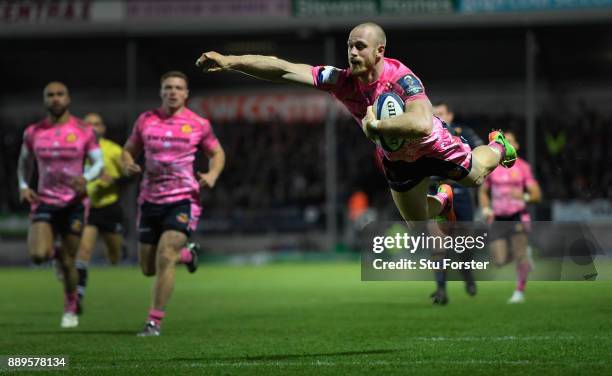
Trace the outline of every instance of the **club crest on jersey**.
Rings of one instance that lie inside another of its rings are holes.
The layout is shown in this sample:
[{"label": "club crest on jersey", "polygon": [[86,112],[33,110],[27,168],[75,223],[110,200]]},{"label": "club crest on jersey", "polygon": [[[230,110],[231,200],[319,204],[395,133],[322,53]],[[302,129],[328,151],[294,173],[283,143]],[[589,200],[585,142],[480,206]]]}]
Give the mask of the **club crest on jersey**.
[{"label": "club crest on jersey", "polygon": [[318,80],[320,84],[328,84],[335,85],[338,81],[339,77],[342,71],[332,66],[325,66],[319,69],[318,76]]},{"label": "club crest on jersey", "polygon": [[181,213],[176,216],[177,221],[181,223],[188,223],[189,221],[189,216],[185,213]]},{"label": "club crest on jersey", "polygon": [[77,139],[77,135],[71,132],[66,137],[66,141],[71,143],[76,141]]},{"label": "club crest on jersey", "polygon": [[184,133],[188,134],[192,132],[193,130],[193,129],[190,124],[185,124],[181,127],[181,131]]},{"label": "club crest on jersey", "polygon": [[419,79],[415,76],[411,74],[407,74],[396,82],[401,86],[404,91],[406,95],[411,96],[422,93],[424,92],[424,88],[422,84]]},{"label": "club crest on jersey", "polygon": [[74,222],[73,220],[71,227],[72,231],[76,232],[80,232],[82,230],[83,224],[80,220],[75,220]]}]

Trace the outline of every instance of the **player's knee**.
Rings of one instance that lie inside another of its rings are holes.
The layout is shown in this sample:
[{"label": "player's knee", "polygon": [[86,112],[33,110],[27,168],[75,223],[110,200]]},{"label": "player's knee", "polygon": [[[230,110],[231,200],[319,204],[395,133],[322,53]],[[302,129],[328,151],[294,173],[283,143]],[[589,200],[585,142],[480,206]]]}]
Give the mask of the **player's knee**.
[{"label": "player's knee", "polygon": [[485,177],[484,175],[480,175],[474,179],[472,183],[472,187],[478,187],[482,185],[485,179]]},{"label": "player's knee", "polygon": [[476,170],[473,174],[471,173],[464,179],[459,183],[462,185],[468,187],[478,187],[483,184],[484,180],[485,180],[486,174],[483,173]]},{"label": "player's knee", "polygon": [[167,246],[169,247],[163,247],[160,251],[157,258],[158,262],[158,265],[163,268],[174,265],[176,262],[177,258],[177,254],[176,250],[172,247]]}]

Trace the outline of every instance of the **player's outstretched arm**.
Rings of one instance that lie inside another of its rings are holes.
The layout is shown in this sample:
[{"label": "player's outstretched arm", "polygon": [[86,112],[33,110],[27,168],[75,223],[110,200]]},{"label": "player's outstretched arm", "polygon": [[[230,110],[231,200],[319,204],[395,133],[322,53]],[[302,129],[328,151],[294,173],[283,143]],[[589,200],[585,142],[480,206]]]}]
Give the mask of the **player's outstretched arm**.
[{"label": "player's outstretched arm", "polygon": [[372,106],[368,107],[367,113],[362,122],[366,135],[371,134],[379,134],[390,137],[401,138],[419,138],[427,136],[432,132],[433,124],[432,106],[428,99],[418,99],[405,103],[405,113],[397,116],[381,120],[376,120]]},{"label": "player's outstretched arm", "polygon": [[207,173],[198,173],[199,183],[201,187],[213,188],[219,176],[223,170],[225,165],[225,159],[226,159],[224,150],[219,143],[210,153],[206,153],[209,159],[209,169]]},{"label": "player's outstretched arm", "polygon": [[313,66],[305,64],[298,64],[289,62],[272,56],[252,55],[223,55],[213,51],[209,51],[202,54],[196,61],[196,66],[200,67],[203,71],[207,73],[234,70],[260,79],[278,82],[287,82],[314,87],[314,82],[311,71]]}]

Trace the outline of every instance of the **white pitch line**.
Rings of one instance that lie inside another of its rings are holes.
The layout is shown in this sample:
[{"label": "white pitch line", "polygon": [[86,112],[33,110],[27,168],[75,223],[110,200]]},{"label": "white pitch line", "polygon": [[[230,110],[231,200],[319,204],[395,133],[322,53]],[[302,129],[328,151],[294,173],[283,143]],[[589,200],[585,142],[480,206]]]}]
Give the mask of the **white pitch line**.
[{"label": "white pitch line", "polygon": [[466,336],[464,337],[444,337],[440,336],[438,337],[408,337],[407,339],[422,341],[447,341],[451,342],[472,341],[536,341],[559,340],[608,340],[612,338],[609,336],[509,336],[487,337]]},{"label": "white pitch line", "polygon": [[[260,367],[326,367],[349,366],[399,366],[406,367],[418,365],[508,365],[531,366],[570,366],[603,365],[610,364],[603,361],[593,362],[582,362],[544,361],[522,360],[513,361],[493,360],[468,360],[446,361],[435,360],[429,361],[392,361],[376,360],[364,362],[356,361],[311,361],[307,362],[291,361],[286,362],[277,360],[268,362],[259,360],[251,362],[249,361],[227,362],[217,361],[208,363],[204,362],[200,363],[191,363],[164,361],[156,364],[157,365],[163,364],[176,368],[211,368],[230,367],[237,368]],[[91,370],[94,369],[105,370],[116,369],[132,369],[145,368],[139,364],[123,364],[121,365],[101,365],[71,366],[68,368],[75,369]]]}]

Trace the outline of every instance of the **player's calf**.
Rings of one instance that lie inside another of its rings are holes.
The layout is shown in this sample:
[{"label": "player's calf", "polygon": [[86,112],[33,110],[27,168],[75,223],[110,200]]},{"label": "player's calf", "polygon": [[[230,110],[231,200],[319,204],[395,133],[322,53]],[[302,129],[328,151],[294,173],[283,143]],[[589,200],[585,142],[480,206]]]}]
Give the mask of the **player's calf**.
[{"label": "player's calf", "polygon": [[75,263],[77,274],[77,298],[78,296],[77,305],[77,314],[80,315],[83,313],[83,304],[88,278],[88,262],[83,260],[77,260]]},{"label": "player's calf", "polygon": [[138,253],[139,262],[141,270],[144,276],[148,276],[148,277],[156,275],[156,256],[157,244],[152,244],[140,243]]}]

